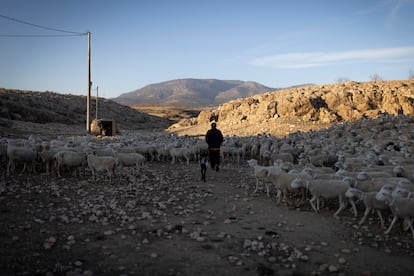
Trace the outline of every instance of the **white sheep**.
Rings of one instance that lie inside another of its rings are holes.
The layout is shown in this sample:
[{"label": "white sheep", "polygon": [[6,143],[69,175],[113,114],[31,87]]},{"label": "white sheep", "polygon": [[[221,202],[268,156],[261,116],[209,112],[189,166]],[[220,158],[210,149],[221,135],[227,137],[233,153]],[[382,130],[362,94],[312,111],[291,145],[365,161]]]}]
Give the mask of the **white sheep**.
[{"label": "white sheep", "polygon": [[393,167],[392,172],[393,176],[398,177],[404,177],[410,180],[414,180],[413,166],[409,166],[405,165],[406,166],[399,165],[397,165]]},{"label": "white sheep", "polygon": [[186,163],[188,166],[190,161],[191,155],[191,153],[189,149],[185,147],[183,147],[177,148],[173,147],[171,148],[170,149],[170,154],[172,159],[171,164],[174,164],[178,159],[181,163],[183,157],[186,161]]},{"label": "white sheep", "polygon": [[128,153],[120,153],[114,150],[113,153],[116,164],[121,169],[125,166],[135,166],[137,170],[137,173],[139,173],[140,169],[144,164],[145,162],[145,158],[142,154],[134,152]]},{"label": "white sheep", "polygon": [[[259,187],[259,182],[264,182],[266,187],[267,196],[271,196],[270,195],[269,187],[267,182],[270,181],[267,179],[268,171],[268,166],[262,166],[258,165],[258,161],[255,159],[251,159],[247,161],[248,165],[254,169],[254,174],[256,181],[255,190],[254,188],[253,194],[256,193]],[[247,185],[246,188],[247,190]]]},{"label": "white sheep", "polygon": [[354,187],[361,190],[365,192],[376,191],[378,192],[385,185],[393,185],[394,187],[398,185],[403,185],[403,183],[411,183],[408,179],[400,177],[388,177],[386,178],[369,178],[364,180],[358,179],[355,182]]},{"label": "white sheep", "polygon": [[401,197],[409,198],[414,196],[413,192],[409,189],[408,189],[402,185],[398,185],[391,191],[391,195],[395,198],[403,198]]},{"label": "white sheep", "polygon": [[[259,188],[259,182],[263,180],[266,186],[266,190],[267,196],[270,196],[269,187],[265,180],[265,178],[267,175],[267,171],[265,168],[265,166],[261,166],[257,164],[257,160],[255,159],[249,159],[251,160],[247,160],[247,164],[254,169],[254,170],[253,174],[256,180],[256,186],[253,192],[253,194],[255,194]],[[246,185],[246,189],[248,188]]]},{"label": "white sheep", "polygon": [[282,198],[286,201],[288,201],[288,193],[292,190],[291,183],[295,178],[306,180],[314,179],[312,173],[307,169],[303,169],[305,170],[299,172],[293,171],[286,172],[281,169],[275,168],[277,169],[268,170],[267,169],[268,173],[266,177],[266,180],[271,182],[273,186],[277,189],[276,202],[277,206],[281,202]]},{"label": "white sheep", "polygon": [[145,157],[148,158],[149,161],[152,162],[155,160],[157,154],[157,150],[155,146],[153,145],[141,143],[140,143],[134,147],[136,152],[141,154]]},{"label": "white sheep", "polygon": [[58,177],[61,177],[61,170],[65,167],[75,169],[75,173],[78,168],[82,168],[84,176],[85,175],[86,159],[86,154],[81,152],[77,152],[68,150],[58,151],[54,156],[56,169]]},{"label": "white sheep", "polygon": [[[351,187],[349,183],[349,179],[345,178],[341,180],[331,180],[325,179],[309,180],[297,178],[292,181],[290,185],[293,189],[305,188],[311,192],[312,198],[308,201],[316,214],[319,209],[320,198],[330,199],[333,198],[339,198],[339,209],[333,214],[337,219],[339,214],[346,206],[344,200],[346,191]],[[355,204],[351,198],[349,201],[352,206],[355,217],[357,214],[357,212]],[[316,200],[316,206],[313,204]]]},{"label": "white sheep", "polygon": [[26,171],[28,165],[30,166],[33,172],[37,172],[35,170],[35,162],[40,160],[39,152],[35,151],[33,148],[25,147],[18,147],[9,144],[7,148],[7,155],[8,159],[7,168],[7,174],[9,174],[15,170],[15,161],[19,161],[24,163],[23,172]]},{"label": "white sheep", "polygon": [[385,210],[388,209],[388,205],[387,205],[382,201],[377,200],[376,197],[377,192],[364,192],[358,189],[350,187],[347,191],[346,190],[345,197],[360,200],[362,201],[365,207],[364,215],[361,219],[358,224],[361,225],[364,223],[370,212],[374,209],[376,212],[380,220],[382,229],[383,228],[385,228],[384,221],[382,215],[381,210]]},{"label": "white sheep", "polygon": [[385,232],[386,235],[389,234],[399,217],[403,219],[407,222],[412,234],[412,238],[414,239],[414,230],[412,224],[412,218],[414,218],[414,198],[397,198],[392,196],[392,193],[382,190],[376,194],[376,199],[383,201],[389,206],[393,214],[393,219],[389,227]]},{"label": "white sheep", "polygon": [[89,169],[91,169],[92,173],[92,177],[93,181],[96,181],[96,173],[106,171],[108,175],[109,179],[109,184],[111,184],[114,176],[115,174],[116,162],[114,158],[109,156],[96,156],[92,154],[88,154],[87,157],[87,162]]}]

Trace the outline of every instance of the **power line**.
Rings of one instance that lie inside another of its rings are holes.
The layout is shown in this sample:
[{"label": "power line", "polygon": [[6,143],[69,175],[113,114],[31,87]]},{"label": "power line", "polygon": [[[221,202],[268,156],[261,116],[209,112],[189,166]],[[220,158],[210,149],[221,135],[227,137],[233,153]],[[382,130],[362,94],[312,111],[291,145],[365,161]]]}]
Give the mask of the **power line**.
[{"label": "power line", "polygon": [[66,37],[81,36],[88,35],[86,34],[76,34],[58,35],[31,35],[27,34],[17,35],[6,35],[0,34],[0,37]]},{"label": "power line", "polygon": [[[87,33],[85,33],[70,31],[54,28],[44,26],[36,24],[35,24],[21,20],[10,17],[0,14],[0,17],[23,24],[43,29],[55,31],[65,33],[69,33],[69,34],[81,36],[82,35],[87,35]],[[26,35],[16,35],[16,37],[24,37],[28,35]],[[9,36],[7,35],[0,35],[3,36]],[[34,34],[33,36],[35,36]],[[41,36],[40,34],[39,36]]]}]

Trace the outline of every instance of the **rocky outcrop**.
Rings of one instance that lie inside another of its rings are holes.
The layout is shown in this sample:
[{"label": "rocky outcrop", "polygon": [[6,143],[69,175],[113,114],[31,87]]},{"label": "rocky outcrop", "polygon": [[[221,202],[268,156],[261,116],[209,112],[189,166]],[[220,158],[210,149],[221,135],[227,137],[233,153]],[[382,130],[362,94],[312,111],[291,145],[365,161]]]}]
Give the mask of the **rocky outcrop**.
[{"label": "rocky outcrop", "polygon": [[292,121],[319,124],[341,123],[347,121],[353,121],[363,118],[375,118],[382,113],[388,113],[394,115],[402,114],[407,115],[414,115],[414,80],[407,80],[403,81],[350,82],[316,86],[301,87],[265,93],[235,100],[221,105],[217,108],[201,112],[196,120],[180,122],[180,125],[201,125],[209,123],[213,119],[217,120],[222,127],[238,128],[261,127],[270,130],[278,127],[278,122]]}]

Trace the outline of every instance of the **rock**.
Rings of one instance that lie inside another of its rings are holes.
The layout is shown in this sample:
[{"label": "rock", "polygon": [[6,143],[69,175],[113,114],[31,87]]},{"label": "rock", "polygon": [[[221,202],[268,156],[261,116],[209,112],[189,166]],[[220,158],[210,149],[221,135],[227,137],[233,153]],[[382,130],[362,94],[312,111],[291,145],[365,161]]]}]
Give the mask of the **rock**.
[{"label": "rock", "polygon": [[337,267],[333,265],[329,265],[328,270],[330,273],[335,272],[339,271],[338,270],[338,268]]},{"label": "rock", "polygon": [[321,266],[320,264],[319,271],[322,272],[323,272],[327,270],[329,266],[328,264],[322,264]]},{"label": "rock", "polygon": [[346,263],[347,262],[345,258],[342,257],[338,259],[338,263],[342,265]]},{"label": "rock", "polygon": [[50,238],[46,239],[43,245],[43,246],[45,249],[49,249],[53,247],[54,246],[56,242],[56,238],[54,237],[48,237]]}]

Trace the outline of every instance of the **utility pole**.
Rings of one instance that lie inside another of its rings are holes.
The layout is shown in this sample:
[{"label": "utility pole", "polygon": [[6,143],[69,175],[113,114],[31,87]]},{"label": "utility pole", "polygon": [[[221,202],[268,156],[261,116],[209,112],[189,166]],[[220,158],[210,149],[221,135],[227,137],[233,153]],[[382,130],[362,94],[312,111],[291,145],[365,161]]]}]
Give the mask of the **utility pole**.
[{"label": "utility pole", "polygon": [[92,84],[91,79],[91,56],[90,37],[90,32],[87,32],[88,38],[88,85],[87,104],[86,124],[86,129],[89,134],[91,133],[90,110],[91,108],[90,96],[91,98],[91,88]]},{"label": "utility pole", "polygon": [[98,87],[97,85],[96,92],[96,110],[95,117],[96,115],[96,120],[98,120]]}]

